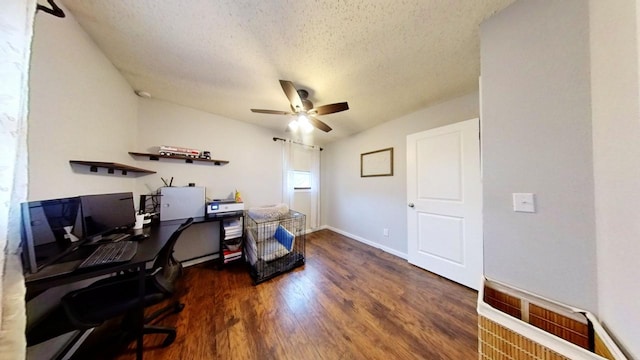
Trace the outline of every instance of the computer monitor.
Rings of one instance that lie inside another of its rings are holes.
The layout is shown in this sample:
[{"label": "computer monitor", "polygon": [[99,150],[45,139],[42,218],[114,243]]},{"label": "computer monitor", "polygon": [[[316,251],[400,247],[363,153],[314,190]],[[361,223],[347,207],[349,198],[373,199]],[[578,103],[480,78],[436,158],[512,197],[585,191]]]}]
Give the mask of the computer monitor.
[{"label": "computer monitor", "polygon": [[83,238],[83,228],[80,213],[80,197],[73,197],[47,200],[26,202],[21,204],[23,237],[23,267],[31,273],[35,273],[41,268],[57,260],[69,250],[73,244]]},{"label": "computer monitor", "polygon": [[82,211],[82,215],[84,226],[84,235],[90,241],[99,240],[102,235],[118,232],[129,229],[134,226],[136,219],[132,192],[126,192],[124,193],[118,193],[81,196]]}]

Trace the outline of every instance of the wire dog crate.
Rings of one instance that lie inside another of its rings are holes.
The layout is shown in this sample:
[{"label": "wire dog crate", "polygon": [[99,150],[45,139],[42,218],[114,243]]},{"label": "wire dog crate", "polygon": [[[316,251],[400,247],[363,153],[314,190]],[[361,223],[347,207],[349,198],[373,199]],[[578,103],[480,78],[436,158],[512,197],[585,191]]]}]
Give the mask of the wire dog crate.
[{"label": "wire dog crate", "polygon": [[245,253],[246,259],[250,266],[250,271],[254,284],[258,284],[304,264],[305,260],[305,240],[306,216],[299,212],[292,210],[287,211],[275,217],[261,217],[249,211],[247,215],[245,232],[246,236],[245,247]]}]

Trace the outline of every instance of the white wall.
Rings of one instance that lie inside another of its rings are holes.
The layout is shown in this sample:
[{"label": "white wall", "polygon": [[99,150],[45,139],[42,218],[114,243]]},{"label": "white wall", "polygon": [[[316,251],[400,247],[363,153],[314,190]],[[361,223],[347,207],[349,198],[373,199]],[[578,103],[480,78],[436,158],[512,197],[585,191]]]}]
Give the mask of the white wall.
[{"label": "white wall", "polygon": [[599,317],[611,333],[630,353],[632,358],[640,358],[640,283],[637,263],[640,258],[640,224],[636,207],[640,202],[640,110],[638,103],[640,98],[639,73],[639,36],[638,0],[600,1],[590,1],[591,66],[593,135],[598,263],[598,285]]},{"label": "white wall", "polygon": [[[597,310],[596,283],[596,260],[589,68],[589,28],[588,3],[581,0],[565,1],[518,1],[481,25],[481,43],[483,167],[485,271],[487,276],[562,302],[593,311]],[[517,213],[512,211],[512,192],[530,192],[536,195],[537,213]]]},{"label": "white wall", "polygon": [[190,183],[205,187],[207,198],[228,198],[236,189],[241,192],[245,207],[258,206],[281,202],[281,189],[282,165],[281,144],[272,140],[275,134],[269,130],[249,124],[159,100],[139,98],[139,109],[137,145],[128,151],[157,153],[159,145],[171,145],[187,147],[210,151],[213,159],[230,161],[227,165],[217,166],[210,163],[196,162],[188,164],[181,160],[165,159],[155,162],[142,157],[130,158],[129,162],[136,166],[156,171],[158,173],[138,178],[136,192],[142,194],[154,192],[163,185],[161,178],[167,179],[174,178],[172,186],[186,186]]},{"label": "white wall", "polygon": [[[162,159],[158,161],[150,161],[148,157],[136,157],[129,160],[136,166],[158,172],[138,178],[135,194],[153,194],[164,185],[161,178],[169,181],[173,176],[173,186],[187,186],[190,182],[205,189],[207,199],[223,199],[233,195],[236,189],[240,191],[246,208],[282,202],[281,190],[282,164],[281,143],[273,141],[274,134],[270,131],[256,126],[182,106],[158,100],[140,98],[138,102],[138,130],[137,145],[129,151],[157,153],[159,145],[172,145],[210,151],[213,159],[229,161],[226,165],[218,166],[204,162],[195,162],[189,165],[182,160],[170,159]],[[219,223],[195,225],[182,236],[176,245],[176,258],[180,260],[192,259],[217,252],[219,248]]]},{"label": "white wall", "polygon": [[109,61],[77,23],[70,12],[66,11],[66,18],[62,19],[40,12],[36,18],[32,52],[30,87],[29,141],[29,200],[63,197],[92,193],[103,193],[134,190],[136,175],[106,175],[104,168],[97,174],[89,173],[86,167],[71,167],[68,160],[88,160],[131,164],[132,160],[126,152],[133,148],[136,139],[137,105],[137,96],[115,67]]},{"label": "white wall", "polygon": [[[28,200],[46,199],[73,196],[85,194],[134,191],[136,178],[132,172],[127,176],[106,174],[106,170],[102,169],[97,173],[90,173],[88,167],[71,167],[68,160],[87,160],[133,164],[132,160],[127,153],[134,145],[136,137],[137,107],[137,97],[129,85],[78,24],[70,12],[65,11],[66,17],[62,19],[40,12],[36,16],[31,58],[28,142],[29,176]],[[57,299],[75,287],[87,286],[80,283],[50,289],[27,303],[28,320],[31,325],[43,314],[58,303]]]},{"label": "white wall", "polygon": [[[474,92],[385,123],[346,139],[328,144],[322,154],[322,191],[321,200],[322,224],[359,240],[406,258],[407,254],[406,149],[406,135],[445,125],[478,117],[478,93]],[[394,176],[360,178],[360,154],[367,152],[390,147],[394,148]],[[383,236],[383,228],[389,228],[389,237]]]}]

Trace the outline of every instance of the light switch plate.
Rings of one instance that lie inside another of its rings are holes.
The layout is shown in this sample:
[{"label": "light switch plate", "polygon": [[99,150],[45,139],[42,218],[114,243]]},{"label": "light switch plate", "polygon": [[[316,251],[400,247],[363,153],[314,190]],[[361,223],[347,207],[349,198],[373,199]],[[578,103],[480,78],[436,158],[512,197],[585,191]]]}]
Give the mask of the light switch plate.
[{"label": "light switch plate", "polygon": [[513,193],[513,210],[516,212],[523,212],[534,213],[536,212],[535,208],[534,193]]}]

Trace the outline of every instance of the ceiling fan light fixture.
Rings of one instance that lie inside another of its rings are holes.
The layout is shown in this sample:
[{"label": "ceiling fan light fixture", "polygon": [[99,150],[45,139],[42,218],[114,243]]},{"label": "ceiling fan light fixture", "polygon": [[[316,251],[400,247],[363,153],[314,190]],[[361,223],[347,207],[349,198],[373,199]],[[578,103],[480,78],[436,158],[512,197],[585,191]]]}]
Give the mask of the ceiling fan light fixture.
[{"label": "ceiling fan light fixture", "polygon": [[306,133],[310,133],[312,132],[314,127],[307,121],[308,122],[302,122],[300,125],[300,129],[301,127],[302,132]]},{"label": "ceiling fan light fixture", "polygon": [[305,113],[299,113],[297,121],[300,129],[305,133],[309,133],[313,130],[313,126],[310,122],[309,119]]},{"label": "ceiling fan light fixture", "polygon": [[303,133],[307,134],[313,131],[313,125],[312,125],[308,123],[304,123],[299,127],[301,128]]},{"label": "ceiling fan light fixture", "polygon": [[310,122],[307,116],[303,113],[301,113],[294,119],[288,124],[289,129],[294,132],[296,132],[299,130],[304,133],[309,133],[313,131],[313,126]]},{"label": "ceiling fan light fixture", "polygon": [[313,104],[310,100],[306,99],[302,99],[303,108],[308,111],[309,110],[313,109]]},{"label": "ceiling fan light fixture", "polygon": [[289,128],[294,131],[300,128],[303,132],[310,133],[315,128],[325,132],[328,132],[332,130],[330,126],[314,116],[332,114],[338,112],[344,111],[349,109],[347,102],[336,103],[324,105],[318,107],[314,107],[313,103],[308,100],[308,91],[301,89],[296,89],[293,83],[287,80],[280,80],[280,84],[290,104],[291,112],[285,111],[261,109],[251,109],[252,112],[256,113],[286,115],[297,115],[297,119],[289,122]]}]

